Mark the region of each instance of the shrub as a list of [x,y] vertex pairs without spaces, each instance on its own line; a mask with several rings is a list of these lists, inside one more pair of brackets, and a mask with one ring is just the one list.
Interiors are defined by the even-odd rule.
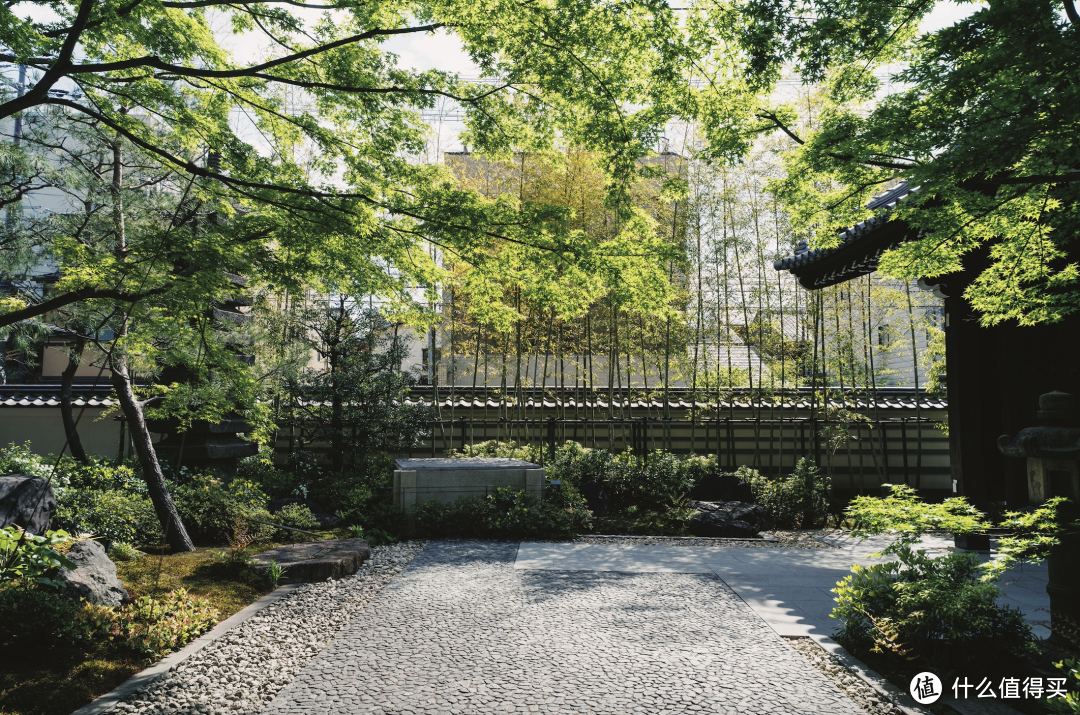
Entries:
[[598,481],[617,507],[624,509],[634,506],[650,510],[669,510],[684,506],[689,492],[700,477],[716,468],[716,456],[705,457],[693,456],[682,458],[663,451],[650,452],[646,460],[628,452],[616,455],[604,450],[587,449],[574,442],[567,442],[557,449],[555,459],[549,461],[546,475],[578,490],[585,481]]
[[[256,484],[236,478],[227,488],[211,476],[203,475],[192,475],[190,483],[174,486],[174,493],[177,509],[192,539],[201,543],[220,544],[226,542],[233,534],[238,518],[247,520],[272,521],[266,507],[268,499]],[[256,540],[267,540],[273,534],[273,527],[252,525]]]
[[919,534],[927,530],[945,530],[955,533],[973,533],[981,531],[989,525],[983,514],[967,503],[964,497],[950,498],[941,503],[932,504],[924,502],[911,487],[904,485],[881,485],[890,491],[887,497],[860,496],[853,499],[845,512],[853,520],[855,530],[861,534],[875,534],[889,532],[896,532],[906,539],[917,540]]
[[618,468],[616,456],[606,450],[596,450],[584,448],[578,443],[568,441],[557,449],[555,458],[546,465],[547,478],[559,480],[578,489],[586,481],[594,480],[606,485],[614,477]]
[[766,509],[774,526],[778,528],[812,528],[820,517],[827,516],[831,489],[831,480],[818,469],[811,460],[804,458],[799,460],[793,473],[787,477],[769,478],[746,466],[740,466],[734,474],[747,482],[753,491],[756,502]]
[[508,488],[499,488],[485,497],[462,497],[452,504],[429,500],[415,509],[417,532],[422,538],[491,538],[496,539],[565,538],[572,536],[581,526],[579,515],[583,508],[566,508],[554,502]]
[[452,449],[447,452],[447,456],[453,458],[472,458],[476,457],[495,458],[508,458],[521,460],[534,463],[540,463],[542,448],[538,445],[522,445],[514,441],[504,442],[496,440],[491,440],[469,445],[465,445],[462,451]]
[[592,514],[587,508],[586,500],[573,485],[566,483],[561,483],[557,485],[548,484],[545,491],[544,500],[553,507],[567,512],[570,516],[576,531],[592,531]]
[[[308,506],[301,504],[289,504],[271,515],[271,522],[300,529],[310,530],[319,526],[319,522],[314,516]],[[275,533],[274,538],[281,541],[291,541],[304,540],[308,538],[304,534],[286,529],[278,529]]]
[[148,596],[116,609],[93,606],[87,606],[80,615],[79,622],[85,637],[93,640],[106,639],[123,646],[137,654],[149,658],[159,658],[185,645],[218,623],[219,614],[207,599],[190,596],[182,587],[157,599]]
[[717,473],[719,470],[717,455],[689,455],[681,459],[680,468],[684,473],[686,478],[692,485],[696,485],[701,478],[707,474]]
[[63,484],[72,488],[101,491],[111,491],[115,490],[138,494],[147,494],[147,487],[136,464],[132,463],[117,464],[96,456],[90,456],[88,465],[69,457],[65,456],[60,460],[57,470]]
[[57,526],[76,534],[89,533],[104,540],[143,545],[158,545],[164,541],[159,521],[150,498],[143,494],[115,490],[103,491],[98,489],[67,487],[57,495],[57,510],[53,523]]
[[994,653],[1025,654],[1032,648],[1032,635],[1019,609],[995,604],[1001,590],[993,583],[978,579],[982,572],[974,554],[951,554],[935,559],[906,546],[894,551],[897,561],[867,566],[853,566],[853,573],[840,581],[835,589],[837,605],[832,615],[843,623],[835,637],[846,647],[882,653],[898,660],[918,661],[918,669],[945,670],[963,666],[980,654]]
[[0,585],[0,643],[12,644],[18,648],[51,648],[70,642],[76,634],[76,617],[80,608],[55,589],[8,581]]
[[620,506],[635,505],[646,508],[667,510],[685,505],[694,483],[689,471],[684,467],[684,461],[667,452],[657,451],[649,454],[648,459],[639,461],[627,453],[616,458],[616,468],[613,472],[613,478],[605,486],[613,500]]
[[0,475],[17,474],[40,477],[47,479],[54,475],[52,461],[36,454],[31,450],[30,441],[20,445],[10,443],[8,447],[0,449]]

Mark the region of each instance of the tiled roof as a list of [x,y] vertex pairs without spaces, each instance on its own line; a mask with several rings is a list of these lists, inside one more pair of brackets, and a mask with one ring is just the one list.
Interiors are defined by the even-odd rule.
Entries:
[[[0,385],[0,407],[56,407],[60,405],[58,385]],[[485,395],[483,389],[470,397],[470,388],[456,388],[452,399],[450,387],[439,387],[439,404],[442,409],[457,408],[498,408],[504,404],[502,398],[492,390]],[[647,394],[640,390],[634,390],[628,395],[616,389],[612,402],[612,408],[663,409],[664,395],[662,390],[652,390]],[[907,388],[879,388],[877,392],[876,409],[916,410],[915,391]],[[587,405],[580,394],[572,391],[561,399],[549,394],[533,396],[530,389],[526,387],[523,404],[524,409],[566,407],[570,409]],[[715,392],[700,390],[696,401],[691,398],[690,391],[682,388],[668,391],[668,404],[671,409],[711,408],[717,405]],[[74,406],[107,407],[116,404],[109,389],[77,385],[73,388]],[[842,398],[838,394],[830,395],[830,406],[862,411],[875,408],[874,400],[866,394],[849,392]],[[811,403],[810,390],[800,390],[797,394],[787,393],[773,403],[766,399],[762,401],[766,407],[810,409]],[[746,409],[759,406],[746,390],[737,389],[733,394],[725,389],[720,400],[722,408],[732,407]],[[921,409],[937,410],[948,409],[945,398],[921,393],[918,402]],[[432,404],[432,389],[422,387],[414,389],[406,402],[412,404]],[[606,410],[608,406],[608,395],[606,389],[598,388],[595,395],[589,394],[587,402],[589,407]],[[513,403],[513,388],[507,398]]]
[[[916,397],[914,391],[904,388],[880,388],[877,393],[876,405],[871,396],[849,393],[843,399],[838,395],[830,395],[829,406],[864,412],[869,409],[890,410],[916,410]],[[546,408],[550,409],[562,406],[571,409],[589,406],[606,411],[609,403],[607,392],[600,387],[594,397],[591,393],[585,401],[579,393],[566,395],[561,399],[551,394],[534,397],[526,388],[521,407],[526,410]],[[449,387],[440,387],[438,403],[441,409],[458,408],[484,408],[495,409],[505,405],[498,394],[468,396],[470,390],[456,391],[452,399]],[[629,396],[616,393],[611,401],[612,408],[661,409],[665,406],[662,390],[652,391],[647,396],[636,390]],[[669,409],[716,408],[716,394],[701,390],[695,402],[686,389],[669,392]],[[772,404],[778,409],[811,409],[811,393],[804,389],[798,395],[786,394],[771,404],[768,399],[762,400],[766,409]],[[722,409],[730,407],[745,409],[755,408],[759,404],[746,392],[737,390],[734,395],[725,390],[720,399]],[[922,393],[917,401],[919,409],[936,410],[947,410],[947,401],[942,397]],[[423,392],[415,391],[406,401],[411,404],[432,404],[431,388],[425,388]],[[515,399],[512,387],[506,398],[512,405]]]
[[845,248],[850,244],[868,235],[885,224],[890,211],[912,194],[918,192],[919,187],[909,187],[907,181],[903,181],[896,187],[874,198],[865,208],[872,210],[880,210],[880,212],[868,219],[840,232],[840,244],[831,248],[809,249],[807,241],[800,241],[794,255],[775,261],[773,265],[776,270],[791,270],[811,265]]
[[[9,384],[0,386],[0,407],[58,407],[60,403],[60,385],[38,384]],[[93,387],[89,386],[75,385],[73,389],[73,406],[108,407],[118,403],[111,398],[112,392],[110,387],[106,386]]]

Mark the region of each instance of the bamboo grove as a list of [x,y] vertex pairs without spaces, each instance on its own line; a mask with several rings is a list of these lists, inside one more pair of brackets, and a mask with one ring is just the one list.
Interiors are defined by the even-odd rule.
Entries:
[[[805,291],[789,274],[773,270],[774,260],[791,254],[805,237],[794,232],[768,185],[782,169],[767,147],[737,168],[716,168],[694,159],[691,142],[681,154],[662,149],[643,162],[646,175],[631,196],[664,249],[657,267],[663,285],[637,273],[610,272],[578,282],[579,276],[539,275],[530,269],[528,252],[516,246],[505,247],[499,280],[474,274],[467,262],[441,254],[449,278],[428,295],[435,324],[424,333],[425,355],[421,380],[452,407],[443,417],[453,419],[453,406],[464,395],[484,396],[484,419],[536,420],[545,400],[556,406],[558,420],[620,420],[633,416],[670,420],[674,403],[691,404],[687,418],[696,423],[733,416],[736,403],[750,406],[759,418],[784,419],[785,395],[811,401],[824,424],[875,419],[876,391],[886,385],[943,391],[944,354],[941,301],[913,284],[874,275],[820,291]],[[459,153],[446,158],[459,183],[485,193],[562,206],[579,229],[614,240],[621,230],[618,211],[604,202],[603,173],[588,153],[570,151],[547,155],[519,153],[499,161]]]

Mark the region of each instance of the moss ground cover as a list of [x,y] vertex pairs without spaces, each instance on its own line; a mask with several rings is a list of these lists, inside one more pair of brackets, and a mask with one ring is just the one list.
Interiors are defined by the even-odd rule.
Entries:
[[[115,687],[132,675],[146,667],[149,661],[116,644],[100,643],[82,649],[52,649],[35,651],[0,643],[0,713],[7,715],[65,715]],[[271,591],[268,581],[247,568],[229,565],[220,548],[200,548],[195,552],[164,555],[151,553],[137,560],[118,563],[118,573],[134,599],[146,596],[160,596],[182,587],[190,595],[206,598],[219,612],[221,620],[226,618]]]

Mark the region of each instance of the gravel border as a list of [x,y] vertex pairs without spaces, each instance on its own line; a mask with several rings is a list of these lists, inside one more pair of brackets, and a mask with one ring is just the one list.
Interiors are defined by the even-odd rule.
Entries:
[[174,663],[150,683],[108,708],[98,708],[91,712],[136,713],[148,715],[170,715],[177,713],[196,715],[257,715],[333,637],[361,609],[423,549],[424,542],[416,541],[372,548],[371,558],[363,564],[355,575],[336,581],[295,585],[281,597],[229,630],[220,632],[214,639],[178,664]]
[[827,677],[843,692],[861,708],[871,715],[905,715],[903,711],[887,700],[883,699],[880,694],[842,665],[837,658],[823,649],[809,637],[786,638],[791,646],[802,655],[818,670]]
[[772,548],[826,549],[836,549],[836,546],[826,543],[815,537],[822,532],[816,531],[761,531],[762,538],[751,538],[745,539],[733,538],[650,536],[598,535],[581,535],[574,539],[573,543],[611,544],[615,543],[629,545],[661,545],[701,547]]
[[917,703],[910,694],[890,682],[849,653],[844,648],[827,636],[812,635],[808,637],[784,637],[788,642],[860,706],[872,715],[933,715],[930,711]]
[[108,711],[132,694],[151,685],[156,680],[242,623],[283,598],[304,584],[289,584],[280,587],[215,626],[209,631],[182,648],[166,656],[156,663],[132,676],[112,690],[98,697],[86,705],[74,711],[69,715],[97,715]]

